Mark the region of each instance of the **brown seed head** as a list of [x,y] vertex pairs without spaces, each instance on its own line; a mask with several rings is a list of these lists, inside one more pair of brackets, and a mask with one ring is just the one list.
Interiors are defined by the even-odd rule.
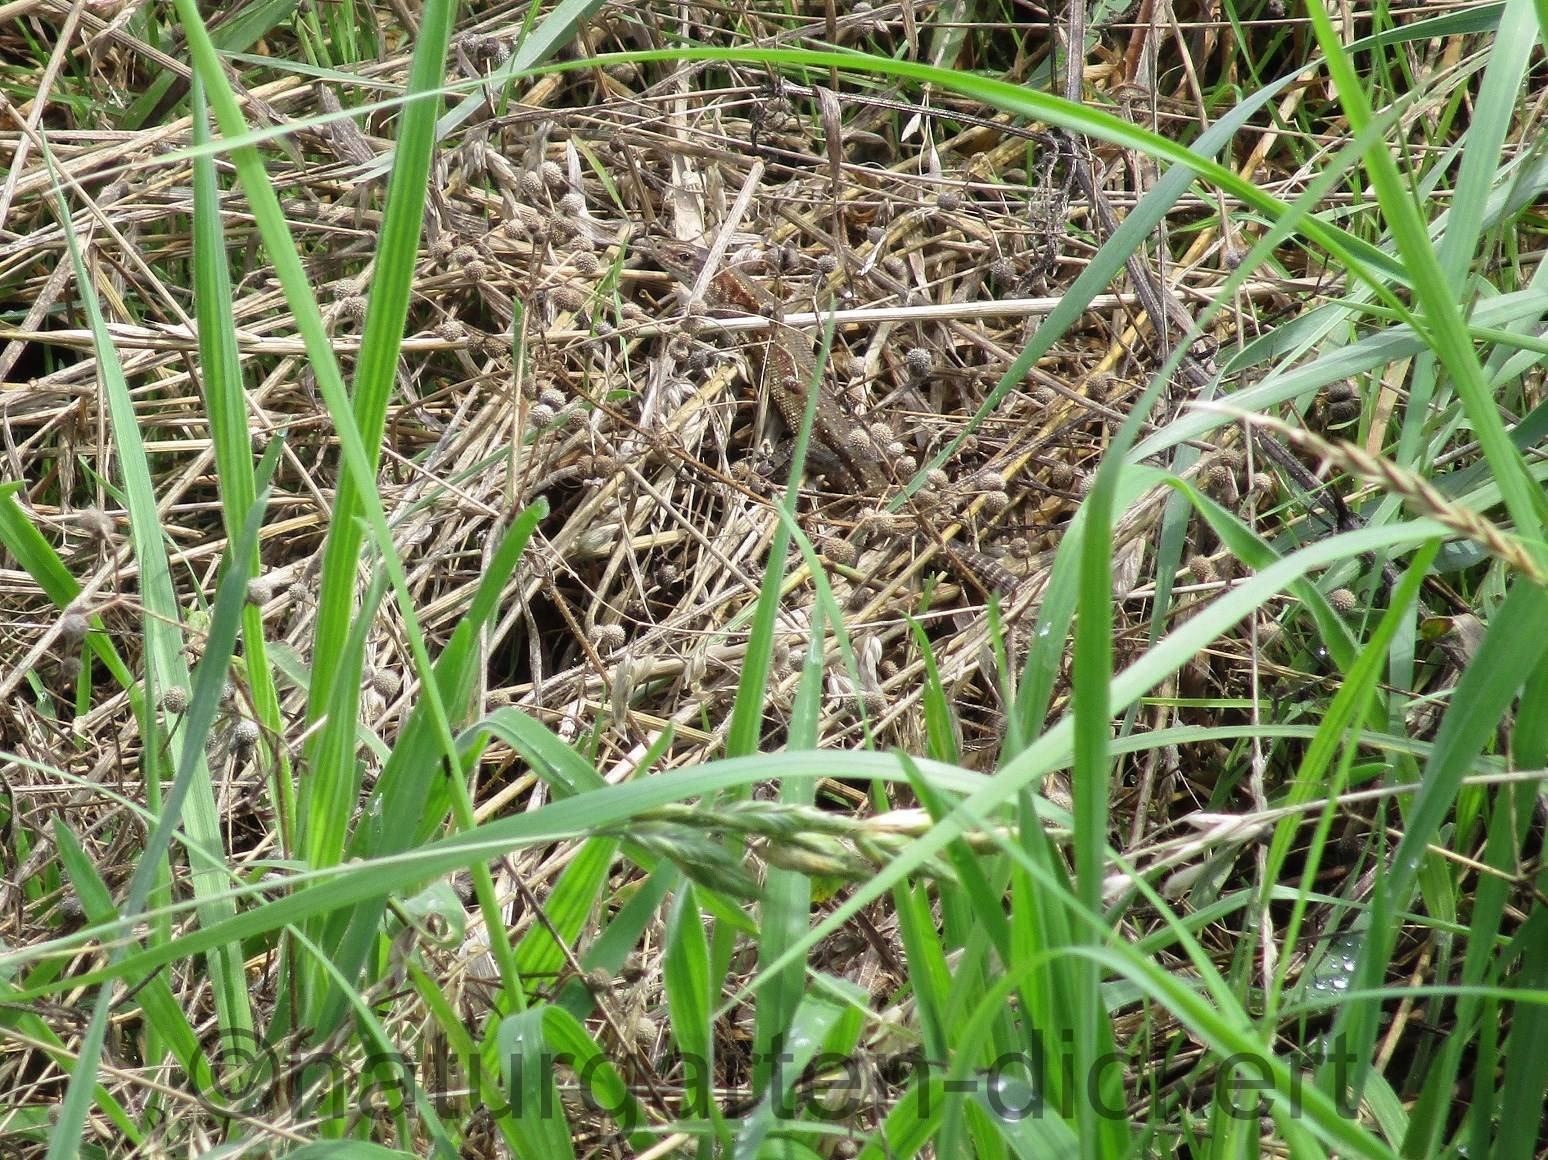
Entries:
[[994,490],[983,493],[982,502],[983,511],[991,517],[1000,515],[1009,508],[1011,502],[1008,493],[1002,490]]
[[624,629],[620,624],[613,623],[595,625],[592,631],[592,644],[599,653],[608,654],[623,646],[626,639],[626,634]]
[[244,752],[252,747],[258,740],[260,733],[259,727],[256,721],[245,717],[238,720],[233,727],[231,738],[233,749],[239,752]]
[[85,614],[77,610],[69,610],[62,614],[59,621],[59,635],[65,642],[73,644],[85,637],[90,628],[89,620]]
[[581,288],[573,283],[564,283],[553,288],[552,299],[558,308],[568,313],[574,313],[583,309],[586,305],[587,295]]
[[99,543],[105,543],[112,539],[114,531],[113,520],[99,508],[93,505],[80,510],[77,516],[78,521],[82,529],[90,538]]
[[389,669],[376,669],[371,676],[371,686],[378,695],[389,701],[396,697],[402,686],[402,677],[396,672]]
[[980,471],[975,478],[974,485],[978,489],[986,491],[1004,491],[1006,482],[1004,477],[1001,473],[987,468]]
[[855,547],[849,541],[837,536],[824,538],[821,545],[824,555],[837,564],[845,566],[853,566],[857,557]]

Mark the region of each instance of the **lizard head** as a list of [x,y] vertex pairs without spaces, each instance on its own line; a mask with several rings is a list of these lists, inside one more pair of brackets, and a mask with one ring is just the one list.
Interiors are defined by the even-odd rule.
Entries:
[[707,257],[707,251],[698,245],[675,239],[655,237],[645,237],[636,242],[637,251],[643,256],[654,261],[664,270],[683,280],[691,282],[702,268]]

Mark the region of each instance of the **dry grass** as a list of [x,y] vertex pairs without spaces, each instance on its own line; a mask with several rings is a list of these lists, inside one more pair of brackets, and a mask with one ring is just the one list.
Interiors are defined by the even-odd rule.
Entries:
[[[722,717],[739,660],[736,622],[755,594],[773,521],[763,448],[782,442],[775,415],[754,397],[739,348],[767,337],[754,327],[720,338],[681,314],[673,280],[633,259],[631,241],[646,235],[718,240],[728,204],[742,194],[754,207],[728,240],[730,261],[776,259],[790,311],[834,299],[848,307],[889,307],[887,322],[840,329],[833,380],[863,415],[890,426],[914,464],[961,438],[991,386],[1092,245],[1082,210],[1027,179],[1027,150],[1046,155],[1048,142],[935,124],[928,152],[916,136],[885,162],[841,161],[837,191],[821,143],[789,131],[751,189],[750,120],[778,107],[755,76],[729,87],[687,65],[649,85],[623,69],[540,82],[519,111],[485,119],[439,162],[381,487],[428,631],[444,630],[467,600],[495,530],[539,495],[553,507],[509,615],[491,641],[488,703],[517,703],[556,723],[626,706],[607,742],[620,758],[667,719],[689,728],[673,760],[702,760],[716,742],[693,726]],[[192,379],[188,295],[174,280],[189,260],[187,160],[158,158],[187,144],[186,123],[136,134],[61,133],[61,168],[92,197],[70,226],[91,248],[148,443],[176,565],[205,586],[223,549],[203,407]],[[1033,596],[1115,416],[1158,363],[1132,295],[1116,295],[972,432],[918,501],[941,528],[1004,557]],[[62,235],[43,198],[48,176],[37,161],[20,176],[4,262],[13,301],[32,304],[39,317],[5,331],[7,361],[20,367],[7,393],[9,474],[34,482],[32,511],[74,549],[102,554],[87,586],[108,595],[134,576],[114,536],[94,546],[88,531],[90,501],[114,519],[114,500],[81,475],[80,463],[107,463],[86,330],[70,324]],[[263,545],[271,624],[290,641],[307,639],[308,593],[337,475],[329,435],[279,296],[254,255],[235,300],[255,446],[282,434],[288,447]],[[882,741],[918,748],[907,696],[918,670],[901,616],[922,613],[961,703],[993,705],[980,673],[979,593],[937,583],[928,609],[918,603],[934,554],[908,555],[891,539],[843,564],[839,583],[889,709]],[[270,166],[347,370],[361,315],[376,214],[357,205],[373,193],[331,135],[297,132],[292,156]],[[802,508],[811,536],[844,538],[885,496],[854,496],[848,480],[820,478]],[[281,80],[252,93],[278,124],[321,113],[324,86]],[[1219,282],[1218,245],[1202,234],[1177,292],[1185,302]],[[404,672],[402,643],[386,622],[371,642],[376,672]],[[48,613],[20,577],[8,611],[20,627]],[[403,686],[372,724],[388,734],[413,690]],[[837,698],[829,736],[853,741],[854,715]],[[1126,184],[1120,157],[1096,156],[1114,195]],[[806,622],[798,579],[786,611],[792,640]],[[1282,311],[1290,294],[1263,281],[1254,296]],[[24,705],[10,704],[7,727],[34,736]],[[919,379],[904,364],[909,350],[927,351],[931,371]],[[253,254],[238,215],[229,225],[232,245]],[[1006,299],[1003,316],[980,317],[984,299]],[[401,59],[372,69],[384,81],[402,76]],[[972,744],[994,746],[992,714]],[[860,123],[897,113],[854,111]]]

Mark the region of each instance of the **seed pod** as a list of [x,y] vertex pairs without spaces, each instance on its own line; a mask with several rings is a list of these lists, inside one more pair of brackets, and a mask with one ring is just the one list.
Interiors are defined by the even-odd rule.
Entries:
[[75,644],[85,637],[90,628],[90,624],[86,615],[76,610],[69,610],[62,614],[59,621],[59,636],[69,644]]
[[258,740],[260,732],[257,722],[248,718],[241,718],[233,725],[231,740],[233,749],[238,752],[244,752],[251,748]]
[[875,445],[869,434],[858,426],[851,429],[847,434],[845,440],[845,449],[856,460],[874,453]]
[[402,678],[397,672],[387,669],[378,669],[371,674],[371,683],[373,690],[385,700],[392,700],[402,688]]
[[78,522],[87,535],[99,543],[104,543],[112,539],[114,528],[112,520],[99,508],[94,505],[81,509],[77,516]]
[[857,557],[854,545],[840,536],[826,537],[821,543],[823,553],[835,563],[845,566],[853,566]]
[[625,643],[626,635],[624,628],[620,625],[615,623],[595,625],[592,631],[592,642],[597,651],[604,654],[610,653],[621,647]]
[[553,288],[552,299],[558,308],[569,313],[574,313],[583,309],[587,300],[586,293],[573,283],[565,283]]

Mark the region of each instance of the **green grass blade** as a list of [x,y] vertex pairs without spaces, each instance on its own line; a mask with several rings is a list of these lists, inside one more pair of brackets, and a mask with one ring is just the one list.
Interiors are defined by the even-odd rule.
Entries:
[[500,1025],[495,1040],[505,1105],[494,1114],[513,1136],[517,1155],[575,1160],[574,1142],[569,1118],[559,1096],[545,1032],[546,1011],[540,1007],[507,1017]]
[[770,546],[763,584],[748,636],[744,661],[724,750],[729,758],[756,752],[761,737],[766,687],[772,658],[775,625],[780,609],[781,590],[791,531],[794,526],[798,492],[817,408],[819,379],[832,345],[834,327],[831,318],[825,330],[821,350],[813,368],[814,381],[806,384],[807,406],[795,440],[788,481],[782,502],[783,515]]
[[[119,964],[123,970],[144,971],[223,942],[248,939],[318,914],[457,869],[481,858],[500,856],[521,845],[572,837],[624,821],[656,805],[687,800],[765,779],[787,777],[904,778],[896,757],[865,752],[825,753],[778,753],[721,762],[707,768],[683,770],[554,802],[535,812],[494,821],[393,858],[303,875],[312,886],[212,927],[188,933],[165,947],[146,948]],[[1433,538],[1441,529],[1424,521],[1347,533],[1313,544],[1245,581],[1170,634],[1114,679],[1113,704],[1123,707],[1172,672],[1216,636],[1307,572],[1348,556]],[[987,816],[1006,798],[1069,759],[1071,741],[1068,720],[1055,726],[990,780],[953,767],[917,762],[942,790],[973,795],[967,801],[976,816]],[[802,953],[956,837],[966,824],[961,810],[911,844],[898,859],[856,890],[786,956]],[[110,932],[93,927],[39,947],[53,949],[79,945]],[[98,981],[112,973],[89,972],[75,981]],[[0,968],[17,955],[0,955]]]
[[[813,893],[811,877],[797,870],[771,865],[766,870],[760,905],[760,933],[758,955],[760,965],[781,958],[806,929]],[[773,1055],[782,1036],[791,1025],[803,999],[806,965],[803,957],[790,960],[757,997],[754,1020],[753,1093],[762,1097],[774,1077]],[[789,748],[794,751],[817,747],[826,635],[820,606],[815,612],[812,631],[792,711],[788,737]],[[809,807],[815,799],[815,783],[804,779],[782,782],[779,801],[792,805]]]
[[671,902],[665,935],[664,981],[672,1032],[685,1063],[684,1086],[690,1115],[701,1119],[708,1115],[711,1102],[714,1052],[711,1012],[718,991],[710,977],[710,950],[699,908],[696,887],[686,882]]
[[[0,484],[0,542],[60,610],[68,608],[80,594],[81,586],[17,501],[17,496],[26,486],[19,482]],[[85,644],[104,665],[129,696],[132,705],[138,706],[143,694],[106,633],[100,616],[92,613],[87,619],[91,629],[84,638]]]
[[421,22],[406,93],[411,99],[400,120],[396,161],[389,184],[353,387],[353,413],[371,469],[360,479],[347,472],[340,482],[323,563],[310,716],[317,720],[328,700],[353,602],[361,534],[357,519],[360,489],[374,490],[374,479],[389,397],[394,386],[401,343],[422,234],[438,100],[431,98],[443,81],[451,24],[456,5],[448,0],[432,0],[420,9]]
[[[1079,586],[1072,675],[1073,757],[1072,781],[1074,802],[1076,884],[1081,905],[1091,914],[1101,913],[1106,861],[1110,776],[1111,687],[1113,669],[1111,531],[1123,455],[1135,440],[1169,375],[1163,370],[1135,404],[1098,468],[1094,485],[1083,507],[1085,522],[1078,573]],[[1115,1074],[1105,1069],[1098,1080],[1097,1060],[1111,1047],[1111,1028],[1100,996],[1100,977],[1094,960],[1088,960],[1087,970],[1076,972],[1074,1006],[1081,1014],[1075,1023],[1076,1073],[1105,1084],[1104,1090],[1110,1098]],[[1099,1101],[1085,1098],[1077,1103],[1077,1126],[1082,1139],[1099,1142],[1111,1155],[1128,1149],[1123,1123],[1099,1115]],[[1174,366],[1183,353],[1180,348],[1171,361]]]
[[[129,514],[132,540],[140,569],[139,590],[146,612],[144,623],[148,688],[188,687],[188,671],[182,654],[181,613],[174,590],[144,444],[125,376],[101,311],[90,273],[72,232],[65,230],[83,306],[91,329]],[[187,827],[192,841],[212,851],[222,850],[222,837],[202,748],[205,731],[177,730],[166,739],[167,752],[179,770],[179,783],[188,795]],[[250,1031],[252,1024],[246,981],[238,956],[234,958],[227,950],[212,948],[207,961],[223,1031]],[[200,915],[207,921],[218,921],[234,912],[230,902],[218,897],[224,884],[214,870],[196,866],[191,877],[195,895],[204,901]],[[134,881],[143,892],[137,899],[131,886],[129,914],[142,905],[164,852],[151,853],[149,844]],[[142,704],[141,721],[148,727],[143,740],[154,753],[162,743],[149,704]],[[61,222],[69,222],[69,212],[61,196],[58,207]],[[153,804],[159,795],[153,771],[149,788]],[[206,692],[212,712],[215,693]],[[166,826],[170,818],[163,813],[161,825]]]
[[[445,763],[426,699],[414,706],[380,772],[365,810],[381,821],[379,826],[355,829],[348,851],[353,859],[393,855],[425,841],[444,825],[451,794],[444,775]],[[435,676],[445,703],[456,706],[466,703],[477,672],[477,639],[493,614],[500,594],[548,506],[541,501],[522,511],[501,540],[464,616],[435,665]],[[322,943],[345,978],[356,978],[376,937],[386,897],[380,896],[350,911],[333,916],[332,928]],[[334,995],[325,1005],[320,1019],[325,1025],[343,1014],[342,995]],[[577,756],[538,725],[536,730],[553,745],[545,751],[551,757],[557,750],[572,758]],[[585,773],[595,779],[595,771],[581,761]],[[516,729],[525,721],[517,715]],[[580,782],[590,789],[595,783]]]
[[[1406,908],[1429,844],[1455,799],[1462,776],[1494,734],[1498,724],[1528,674],[1534,672],[1548,650],[1548,638],[1537,629],[1548,615],[1548,592],[1529,583],[1516,583],[1496,612],[1470,666],[1461,675],[1423,774],[1423,785],[1405,819],[1404,833],[1392,857],[1389,871],[1379,880],[1372,904],[1372,920],[1351,986],[1370,991],[1380,986],[1400,924],[1394,921],[1397,912]],[[1355,1064],[1354,1076],[1336,1077],[1325,1069],[1318,1082],[1328,1086],[1343,1077],[1358,1094],[1369,1063],[1376,1030],[1375,1006],[1369,1001],[1350,1002],[1340,1013],[1335,1028]]]
[[[228,248],[220,216],[220,198],[212,156],[202,156],[194,160],[193,270],[200,355],[200,383],[207,410],[228,542],[235,542],[258,492],[234,322],[229,305],[234,300],[227,260]],[[252,759],[261,768],[276,768],[271,782],[282,827],[281,842],[283,850],[291,850],[294,834],[286,831],[296,816],[289,755],[284,745],[271,749],[267,739],[283,736],[279,697],[268,659],[261,606],[251,602],[243,611],[243,657],[255,714],[262,731]],[[210,138],[202,84],[196,79],[192,88],[194,141],[201,144]],[[251,579],[261,575],[261,557],[256,543],[249,559],[237,562]]]
[[[236,641],[240,610],[246,599],[246,577],[230,567],[221,581],[202,660],[195,676],[183,727],[171,736],[184,742],[176,750],[176,775],[157,823],[147,838],[121,910],[120,923],[132,920],[143,910],[156,882],[164,877],[165,858],[172,834],[188,800],[198,801],[196,790],[211,794],[202,743],[212,724],[224,678]],[[95,1081],[108,1024],[113,989],[105,984],[99,991],[60,1110],[59,1129],[49,1143],[48,1160],[78,1156],[85,1119],[96,1089]],[[251,1042],[252,1025],[238,945],[215,942],[206,954],[218,1010],[222,1013],[221,1033],[245,1045]],[[220,872],[197,866],[191,869],[202,918],[218,923],[220,916],[235,913],[234,904],[213,885]],[[263,509],[255,503],[235,551],[250,551],[257,539]],[[214,842],[190,815],[190,836],[210,850],[220,850],[218,826],[214,828]],[[99,332],[104,330],[77,253],[79,279]],[[143,450],[136,441],[123,450],[124,473],[132,480],[135,470],[128,464],[133,450],[139,450],[138,471],[145,472]],[[113,395],[113,370],[104,363],[103,375]],[[123,405],[129,404],[120,369],[118,376]],[[112,953],[110,960],[125,957],[126,943]],[[147,707],[140,720],[147,723],[153,719]],[[271,447],[268,470],[279,449]],[[159,551],[159,538],[150,537]],[[213,816],[212,794],[208,812]]]
[[[570,39],[579,22],[604,5],[604,0],[561,0],[553,9],[529,28],[509,60],[480,83],[479,91],[469,95],[455,108],[447,112],[435,127],[435,141],[444,139],[487,104],[486,87],[498,88],[524,75],[551,55]],[[370,176],[386,172],[396,159],[391,152],[365,172]],[[535,4],[528,12],[536,12]]]
[[[1543,500],[1519,452],[1511,443],[1490,394],[1454,294],[1448,287],[1444,271],[1432,247],[1417,206],[1401,179],[1386,143],[1377,143],[1365,151],[1367,171],[1398,249],[1411,274],[1416,300],[1422,310],[1434,351],[1450,375],[1519,534],[1531,542],[1541,535]],[[1307,5],[1312,24],[1327,56],[1326,64],[1352,128],[1358,133],[1369,127],[1374,117],[1361,82],[1343,51],[1326,10],[1320,2]],[[1548,561],[1548,546],[1536,549],[1539,561]]]
[[[231,156],[252,211],[338,435],[347,476],[353,479],[357,497],[387,570],[404,619],[407,637],[448,760],[454,760],[454,746],[436,690],[429,681],[430,665],[402,566],[398,559],[375,486],[375,464],[380,432],[367,441],[357,424],[312,289],[260,156],[250,145],[231,148]],[[191,0],[176,0],[194,63],[206,85],[211,105],[226,137],[239,136],[246,130],[241,111],[223,71],[216,50]],[[333,651],[319,638],[317,651],[335,653],[348,629],[353,580],[352,559],[349,600],[336,595],[318,613],[332,639]],[[328,704],[326,688],[313,675],[311,704]],[[315,776],[339,776],[338,771],[314,771]],[[335,579],[336,591],[343,591],[344,580]],[[400,270],[395,277],[411,276]]]
[[628,1133],[631,1146],[640,1151],[647,1150],[656,1139],[651,1133],[640,1129],[646,1122],[645,1111],[602,1047],[578,1020],[562,1007],[550,1006],[543,1010],[542,1023],[546,1041],[557,1056],[569,1056],[571,1068],[589,1081],[588,1093],[591,1099]]

